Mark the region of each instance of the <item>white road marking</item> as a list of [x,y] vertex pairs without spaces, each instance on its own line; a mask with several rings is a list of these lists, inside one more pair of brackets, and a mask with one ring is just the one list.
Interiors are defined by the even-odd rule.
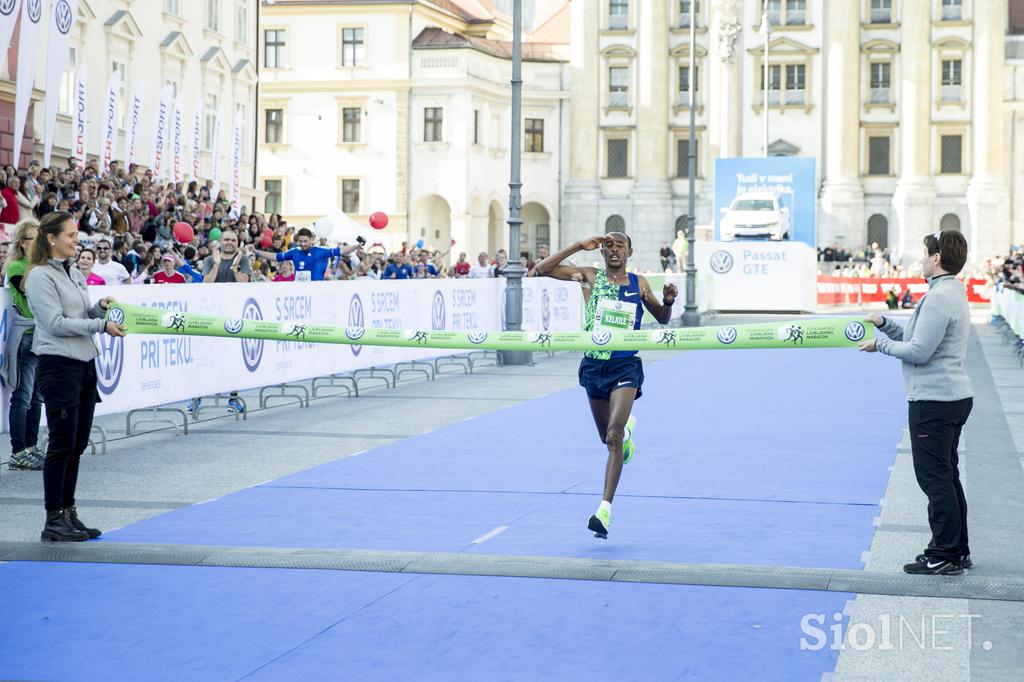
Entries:
[[472,541],[472,545],[480,544],[496,536],[506,530],[507,530],[508,526],[499,526],[488,533]]

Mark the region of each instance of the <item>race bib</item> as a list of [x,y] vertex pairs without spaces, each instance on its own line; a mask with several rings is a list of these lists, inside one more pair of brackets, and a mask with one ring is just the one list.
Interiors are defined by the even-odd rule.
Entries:
[[609,331],[626,331],[633,330],[636,319],[636,304],[631,302],[608,299],[599,299],[596,306],[594,328]]
[[297,271],[295,275],[295,281],[307,282],[311,281],[311,271]]

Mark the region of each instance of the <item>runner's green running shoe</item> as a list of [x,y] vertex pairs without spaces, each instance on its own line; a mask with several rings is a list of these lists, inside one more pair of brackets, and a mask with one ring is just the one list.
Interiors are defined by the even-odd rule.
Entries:
[[598,509],[593,516],[589,518],[588,529],[594,532],[595,537],[603,539],[607,539],[608,531],[610,524],[610,511],[602,509]]
[[626,437],[623,442],[623,465],[628,464],[631,460],[635,452],[635,445],[632,439],[632,434],[635,429],[636,423],[636,418],[631,414],[626,423]]

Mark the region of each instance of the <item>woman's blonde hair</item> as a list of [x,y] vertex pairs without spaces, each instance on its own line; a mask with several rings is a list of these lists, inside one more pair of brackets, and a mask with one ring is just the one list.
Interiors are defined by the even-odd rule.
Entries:
[[38,229],[40,222],[34,218],[26,218],[17,223],[9,250],[6,265],[28,256],[28,251],[22,247],[22,243],[25,237],[26,233],[33,229]]

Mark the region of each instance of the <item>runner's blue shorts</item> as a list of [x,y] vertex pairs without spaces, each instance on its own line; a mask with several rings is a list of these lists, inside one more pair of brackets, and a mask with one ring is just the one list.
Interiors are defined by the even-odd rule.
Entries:
[[579,384],[584,387],[589,399],[609,400],[612,392],[618,389],[637,388],[636,399],[640,398],[642,394],[641,388],[644,380],[643,366],[640,357],[635,355],[630,357],[620,358],[614,358],[606,360],[584,357],[579,368]]

